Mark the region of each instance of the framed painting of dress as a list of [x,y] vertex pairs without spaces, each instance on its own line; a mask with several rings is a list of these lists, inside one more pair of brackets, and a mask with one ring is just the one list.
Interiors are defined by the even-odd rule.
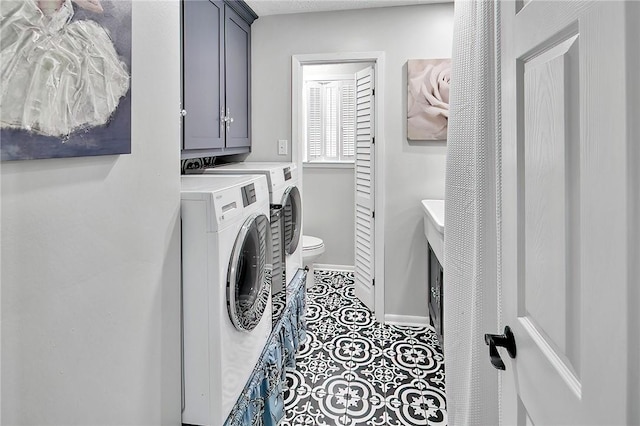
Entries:
[[17,160],[121,154],[131,153],[131,1],[115,0],[1,0],[0,5],[0,148],[2,160]]

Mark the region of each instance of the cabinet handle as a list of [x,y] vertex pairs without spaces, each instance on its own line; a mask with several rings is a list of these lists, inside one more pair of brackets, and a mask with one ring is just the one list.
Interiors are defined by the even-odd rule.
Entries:
[[233,123],[234,119],[231,117],[230,116],[230,110],[228,107],[226,111],[227,113],[225,118],[227,131],[229,132],[231,123]]
[[220,115],[220,126],[223,130],[225,125],[227,118],[224,114],[224,108],[221,108]]
[[431,293],[433,298],[435,302],[439,304],[440,302],[440,293],[439,288],[433,287],[431,289]]
[[184,109],[183,108],[180,112],[180,114],[183,118],[184,117],[187,115],[187,111]]

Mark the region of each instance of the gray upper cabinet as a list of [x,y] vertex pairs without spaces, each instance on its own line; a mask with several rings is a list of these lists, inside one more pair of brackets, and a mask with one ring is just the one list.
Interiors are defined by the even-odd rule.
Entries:
[[227,0],[182,0],[183,54],[183,135],[182,158],[188,158],[246,153],[250,151],[251,142],[250,85],[250,25],[257,16],[244,2]]
[[227,113],[231,120],[227,124],[227,147],[250,147],[250,109],[249,105],[250,93],[250,27],[230,6],[225,5],[225,50],[226,102]]
[[183,150],[198,150],[225,147],[225,124],[220,121],[224,104],[224,57],[223,52],[224,6],[223,2],[211,2],[207,0],[188,0],[183,2],[183,107],[186,112],[183,121]]

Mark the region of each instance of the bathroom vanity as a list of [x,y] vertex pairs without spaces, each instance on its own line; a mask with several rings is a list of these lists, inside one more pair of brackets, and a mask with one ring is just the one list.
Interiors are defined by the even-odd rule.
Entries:
[[442,266],[444,262],[444,200],[422,200],[421,203],[424,215],[424,232],[427,239],[428,255],[428,305],[431,322],[434,327],[442,346],[443,342],[443,293],[444,275]]

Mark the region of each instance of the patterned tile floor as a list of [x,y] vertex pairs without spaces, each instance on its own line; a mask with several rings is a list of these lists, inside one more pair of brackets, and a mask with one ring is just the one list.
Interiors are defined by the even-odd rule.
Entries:
[[307,313],[308,337],[298,352],[296,370],[287,373],[289,389],[285,394],[285,417],[279,425],[317,425],[321,426],[346,425],[354,426],[369,425],[397,426],[402,425],[446,425],[447,421],[444,385],[444,359],[436,335],[431,327],[417,327],[382,325],[376,322],[372,313],[354,296],[353,273],[316,270],[315,277],[316,284],[308,293]]

